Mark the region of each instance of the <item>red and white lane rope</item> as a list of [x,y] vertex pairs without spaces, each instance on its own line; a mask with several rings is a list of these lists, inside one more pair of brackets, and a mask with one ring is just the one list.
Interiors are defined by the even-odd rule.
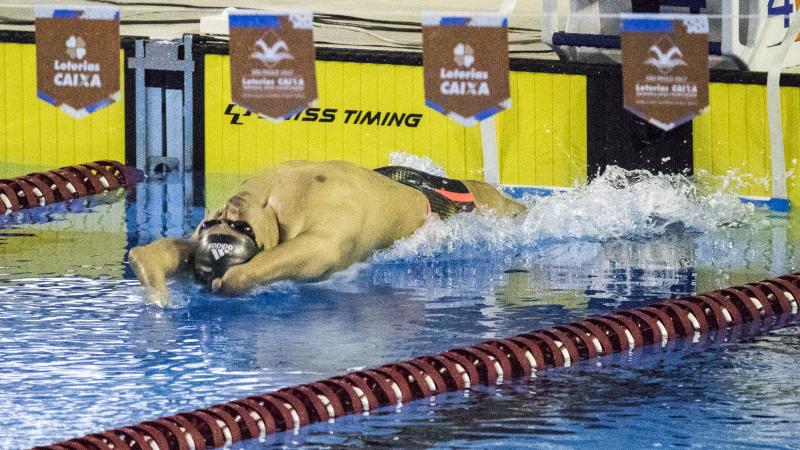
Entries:
[[690,337],[772,316],[797,313],[800,299],[800,272],[762,281],[678,299],[664,300],[641,307],[592,317],[503,339],[489,340],[470,347],[452,349],[436,355],[421,356],[413,359],[249,397],[201,409],[89,435],[40,448],[58,450],[167,450],[200,450],[222,447],[241,440],[263,437],[270,433],[299,428],[308,424],[404,403],[450,391],[464,390],[480,384],[491,385],[516,377],[528,377],[535,371],[550,367],[568,366],[578,361],[653,344],[662,345],[672,339]]
[[122,187],[132,187],[143,178],[141,174],[137,169],[112,160],[102,160],[83,164],[65,167],[45,172],[33,173],[11,179],[0,179],[0,215],[24,209],[37,207],[113,190]]

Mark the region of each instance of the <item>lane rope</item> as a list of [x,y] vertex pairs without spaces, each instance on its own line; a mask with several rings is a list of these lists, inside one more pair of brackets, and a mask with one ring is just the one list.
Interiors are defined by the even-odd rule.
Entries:
[[137,169],[112,160],[100,160],[94,162],[64,167],[45,172],[33,173],[10,179],[0,179],[0,215],[22,210],[70,200],[117,189],[121,187],[130,188],[143,179],[142,173]]

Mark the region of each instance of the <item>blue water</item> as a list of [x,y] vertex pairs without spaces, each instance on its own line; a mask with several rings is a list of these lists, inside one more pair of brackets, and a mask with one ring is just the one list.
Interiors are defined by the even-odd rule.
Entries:
[[[184,277],[171,285],[175,306],[166,309],[145,305],[142,291],[125,261],[128,248],[162,236],[187,234],[203,210],[174,204],[180,186],[160,181],[141,184],[135,199],[120,192],[0,217],[0,355],[0,448],[27,448],[292,385],[537,328],[619,308],[639,306],[655,300],[747,282],[799,269],[800,261],[796,237],[799,220],[741,208],[736,200],[706,197],[669,210],[682,191],[666,197],[654,187],[617,187],[619,211],[598,209],[604,194],[589,190],[535,204],[551,213],[530,216],[521,224],[465,216],[447,224],[431,223],[418,235],[331,280],[314,284],[282,283],[235,300],[213,297]],[[740,330],[659,349],[653,348],[539,373],[536,378],[421,401],[270,437],[266,442],[237,443],[236,448],[258,448],[266,444],[306,447],[350,445],[396,447],[666,447],[670,446],[796,448],[800,432],[800,329],[795,324],[755,334]],[[647,207],[652,220],[642,222],[628,213]],[[697,219],[704,211],[715,220],[705,223]]]

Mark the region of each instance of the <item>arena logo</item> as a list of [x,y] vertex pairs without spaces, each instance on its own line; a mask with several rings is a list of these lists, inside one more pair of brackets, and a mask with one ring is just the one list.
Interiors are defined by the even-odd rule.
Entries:
[[646,60],[645,64],[655,66],[661,74],[665,75],[670,73],[675,67],[688,65],[683,59],[683,53],[668,36],[664,36],[660,41],[650,47],[650,51],[651,57]]
[[313,15],[310,11],[297,11],[291,14],[276,14],[255,10],[242,10],[229,13],[229,41],[231,92],[232,102],[242,108],[277,122],[282,121],[299,110],[311,106],[317,99],[315,56],[312,27]]
[[[259,61],[266,66],[271,68],[281,61],[294,58],[290,52],[288,46],[285,41],[281,39],[274,30],[270,30],[261,38],[254,43],[254,51],[250,57]],[[272,44],[267,44],[267,42],[272,42]]]
[[459,95],[490,96],[488,80],[489,76],[488,71],[477,70],[471,66],[475,63],[474,49],[469,45],[460,42],[453,48],[453,61],[460,67],[466,70],[448,70],[443,67],[439,70],[441,79],[440,90],[443,95]]
[[71,8],[63,5],[34,5],[36,54],[36,97],[60,109],[74,118],[81,118],[108,107],[120,98],[120,62],[119,8],[106,6],[83,6]]
[[668,131],[690,121],[709,106],[709,95],[708,18],[691,15],[668,16],[623,14],[621,28],[622,73],[624,98],[623,102],[624,108],[643,120],[663,130]]
[[461,42],[455,46],[453,51],[454,55],[454,60],[460,67],[469,68],[471,67],[475,60],[473,48],[469,45]]
[[101,88],[102,85],[100,77],[101,67],[100,63],[92,63],[84,59],[87,53],[85,40],[81,37],[72,35],[67,40],[65,44],[68,61],[61,61],[55,58],[54,63],[55,74],[52,82],[57,86],[81,87],[94,88]]
[[423,12],[422,24],[424,93],[426,106],[464,126],[472,126],[511,106],[510,97],[507,16],[496,14],[454,15],[431,12]]
[[[331,123],[337,122],[352,125],[372,125],[376,126],[417,128],[422,120],[424,114],[414,113],[352,109],[324,108],[308,108],[290,117],[288,121]],[[251,116],[253,112],[238,107],[231,102],[226,108],[223,114],[231,116],[230,125],[245,125],[241,118]]]

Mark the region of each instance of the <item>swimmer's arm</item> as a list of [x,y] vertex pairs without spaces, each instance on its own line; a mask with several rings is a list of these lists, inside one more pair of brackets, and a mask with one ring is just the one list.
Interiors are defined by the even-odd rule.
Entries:
[[245,292],[253,288],[282,280],[314,280],[324,278],[334,271],[342,269],[354,262],[352,245],[347,244],[347,240],[337,239],[327,234],[307,232],[274,247],[263,251],[244,264],[231,267],[223,276],[212,283],[212,290],[219,293],[229,295]]
[[146,291],[149,302],[163,306],[169,304],[169,295],[166,284],[166,279],[176,273],[190,270],[197,240],[191,239],[167,238],[158,240],[147,245],[133,248],[129,255],[129,261],[137,277]]

